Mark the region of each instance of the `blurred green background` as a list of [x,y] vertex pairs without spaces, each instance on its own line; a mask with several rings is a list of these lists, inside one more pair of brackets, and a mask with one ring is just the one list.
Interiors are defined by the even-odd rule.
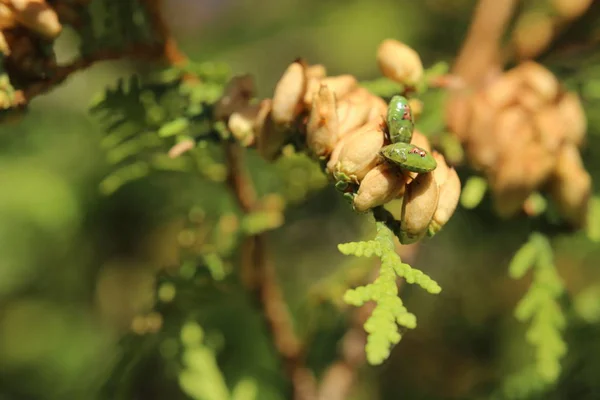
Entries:
[[[225,284],[181,288],[184,299],[164,321],[160,334],[129,335],[132,318],[153,308],[155,283],[161,269],[177,267],[180,257],[178,239],[187,211],[197,204],[218,214],[232,208],[221,186],[187,174],[156,174],[126,185],[111,196],[102,196],[97,187],[110,170],[100,145],[103,131],[86,112],[91,99],[121,76],[127,76],[140,67],[127,61],[97,65],[70,78],[65,84],[33,101],[25,117],[0,126],[0,399],[186,399],[177,384],[178,364],[173,355],[180,322],[190,317],[200,322],[214,348],[228,384],[250,375],[260,383],[259,399],[282,399],[283,382],[274,353],[267,342],[259,317],[240,291]],[[505,377],[531,361],[534,354],[524,339],[525,326],[514,319],[512,312],[529,281],[515,282],[505,272],[512,255],[526,239],[531,227],[527,221],[499,221],[485,204],[473,212],[459,209],[443,232],[422,244],[413,264],[437,280],[444,289],[437,297],[406,286],[401,294],[408,309],[418,316],[418,329],[407,333],[383,366],[362,368],[353,399],[488,399]],[[298,56],[327,66],[329,74],[351,73],[364,80],[379,77],[374,53],[382,38],[394,37],[419,50],[425,65],[452,60],[465,33],[474,2],[465,0],[353,0],[349,1],[285,0],[165,0],[165,15],[182,49],[195,61],[224,61],[236,72],[255,74],[261,98],[269,96],[286,66]],[[343,257],[336,244],[371,236],[372,228],[369,218],[355,215],[330,186],[313,192],[286,211],[286,224],[269,234],[280,277],[293,312],[302,319],[316,283],[333,271],[358,264],[369,267],[374,261]],[[600,269],[600,249],[580,233],[555,239],[556,261],[570,296],[564,301],[572,320],[567,332],[569,351],[560,383],[545,399],[600,399]],[[312,357],[317,367],[333,356],[346,319],[342,313],[325,307],[317,313],[322,338]],[[591,124],[585,162],[595,182],[599,179],[600,124]],[[288,186],[290,179],[258,160],[252,159],[253,171],[269,190]],[[76,43],[67,31],[57,44],[56,52],[64,61],[72,57]],[[588,102],[589,114],[600,110]],[[568,69],[565,80],[577,77]]]

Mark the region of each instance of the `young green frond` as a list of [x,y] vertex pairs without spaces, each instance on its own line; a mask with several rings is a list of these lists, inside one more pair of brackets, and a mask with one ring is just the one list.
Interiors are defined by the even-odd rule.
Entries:
[[600,242],[600,196],[593,196],[590,202],[590,208],[588,222],[587,220],[586,232],[589,239],[594,242]]
[[241,379],[230,394],[224,376],[220,370],[213,350],[204,344],[204,332],[201,326],[193,322],[189,322],[181,329],[181,341],[184,348],[182,361],[184,368],[179,374],[179,384],[182,390],[194,400],[254,400],[257,396],[257,387],[254,381],[247,379]]
[[[222,135],[222,122],[213,119],[213,107],[223,92],[225,75],[229,75],[229,71],[220,65],[194,64],[185,68],[170,68],[142,79],[135,75],[127,81],[120,79],[115,88],[108,88],[103,95],[94,102],[90,109],[91,114],[100,120],[106,132],[102,145],[106,152],[107,161],[115,168],[102,184],[102,193],[109,194],[130,181],[144,177],[153,171],[191,171],[195,169],[204,174],[212,169],[207,165],[209,158],[204,157],[193,162],[184,162],[177,155],[195,147],[196,142],[210,141]],[[183,76],[191,70],[202,80],[193,83],[187,82]],[[174,155],[164,155],[175,147]]]
[[548,384],[555,382],[561,373],[560,359],[566,354],[567,347],[562,335],[567,320],[557,300],[564,290],[564,285],[556,270],[553,258],[553,251],[547,237],[539,233],[533,233],[528,241],[516,253],[510,265],[509,274],[513,279],[518,279],[524,276],[528,270],[533,270],[533,281],[527,292],[517,305],[514,316],[521,322],[530,321],[530,326],[526,334],[526,340],[536,348],[536,371],[540,378]]
[[376,222],[377,234],[374,240],[341,244],[337,247],[343,254],[361,257],[378,256],[381,260],[379,275],[373,283],[347,290],[344,296],[344,302],[359,307],[370,301],[376,301],[376,306],[371,315],[364,325],[365,330],[368,334],[366,349],[367,358],[370,364],[375,365],[380,364],[388,358],[392,347],[400,341],[401,337],[399,326],[411,329],[416,328],[416,316],[407,310],[398,296],[398,290],[396,282],[397,277],[405,278],[406,282],[411,284],[415,283],[430,293],[436,294],[441,291],[441,287],[426,274],[402,262],[395,249],[394,234],[383,222]]
[[284,220],[283,214],[277,210],[271,211],[258,211],[247,214],[244,216],[241,222],[241,229],[244,234],[249,235],[255,235],[278,228],[283,224]]

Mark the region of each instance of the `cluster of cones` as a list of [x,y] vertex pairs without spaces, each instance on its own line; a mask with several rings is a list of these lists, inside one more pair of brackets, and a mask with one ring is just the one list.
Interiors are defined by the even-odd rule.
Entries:
[[[355,77],[351,75],[328,76],[323,65],[308,65],[302,60],[297,60],[289,66],[277,84],[272,98],[252,104],[253,84],[248,76],[240,77],[233,80],[215,109],[216,116],[227,121],[229,129],[243,145],[255,147],[264,158],[271,160],[277,157],[285,145],[300,137],[310,154],[322,161],[329,176],[336,182],[342,181],[353,199],[354,208],[360,212],[385,204],[396,198],[403,198],[402,227],[407,242],[416,241],[427,233],[433,234],[446,223],[455,210],[460,193],[460,182],[454,170],[449,167],[441,154],[433,152],[438,166],[433,172],[420,174],[406,172],[385,162],[378,152],[389,142],[385,119],[387,104],[380,98],[359,85]],[[423,69],[420,58],[416,52],[400,42],[387,39],[378,48],[377,58],[380,68],[385,76],[406,86],[414,86],[422,79]],[[411,143],[431,152],[430,143],[424,135],[415,130]]]
[[62,27],[57,14],[54,9],[43,0],[0,0],[0,29],[2,34],[0,36],[0,50],[6,55],[10,55],[13,49],[17,47],[11,40],[13,36],[11,33],[20,27],[32,31],[41,36],[48,39],[54,39],[61,33]]
[[[0,0],[0,53],[4,59],[2,66],[3,74],[0,78],[0,109],[9,108],[18,102],[15,96],[15,92],[4,71],[12,69],[19,77],[38,76],[56,64],[54,58],[47,56],[48,51],[44,51],[44,45],[50,46],[51,40],[56,38],[63,30],[56,9],[47,4],[45,0]],[[62,8],[61,3],[57,2],[56,7]]]
[[523,59],[531,59],[539,55],[548,48],[550,44],[571,22],[580,17],[589,9],[594,0],[547,0],[544,2],[531,2],[516,20],[515,27],[511,34],[511,44],[517,56]]
[[493,192],[497,212],[503,216],[512,216],[523,210],[528,211],[528,200],[535,191],[546,190],[557,206],[563,217],[572,224],[579,227],[585,225],[591,188],[591,178],[583,166],[579,151],[584,142],[587,126],[586,118],[579,97],[574,93],[565,91],[552,73],[542,66],[531,61],[525,61],[514,68],[496,76],[476,91],[454,94],[448,103],[446,119],[450,128],[462,142],[472,166],[484,173]]

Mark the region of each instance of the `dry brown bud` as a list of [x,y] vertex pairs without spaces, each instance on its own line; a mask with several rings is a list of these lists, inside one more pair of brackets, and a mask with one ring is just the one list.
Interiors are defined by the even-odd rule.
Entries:
[[522,172],[525,176],[525,182],[530,191],[542,185],[547,180],[551,173],[554,166],[555,160],[554,155],[549,152],[540,144],[532,144],[526,148],[524,155],[525,158]]
[[526,87],[523,87],[520,92],[519,97],[519,105],[529,112],[534,113],[538,111],[549,103],[542,97],[537,93],[530,88]]
[[409,98],[409,105],[411,109],[413,117],[415,121],[418,121],[423,112],[424,108],[424,102],[420,100],[415,98],[411,98],[410,100]]
[[303,97],[303,103],[305,108],[309,108],[312,106],[312,102],[314,97],[318,91],[321,85],[322,78],[311,77],[307,81],[306,90]]
[[59,21],[58,17],[54,10],[43,0],[10,0],[8,6],[14,10],[14,16],[20,23],[46,37],[52,39],[58,36],[62,30],[62,26]]
[[342,136],[364,125],[368,120],[372,107],[369,101],[357,102],[351,102],[347,97],[343,101],[339,102],[338,109],[338,117],[340,122],[339,131],[339,135]]
[[347,74],[336,76],[323,78],[320,84],[327,85],[334,94],[335,94],[336,98],[341,99],[350,93],[358,87],[358,80],[352,75]]
[[255,141],[254,130],[254,125],[261,108],[261,104],[254,104],[243,108],[233,113],[228,120],[228,127],[232,134],[242,146],[249,146]]
[[337,143],[334,147],[334,149],[331,154],[327,163],[326,168],[326,172],[331,175],[336,171],[336,167],[338,163],[340,153],[344,146],[346,141],[350,135],[350,134],[342,137]]
[[[506,215],[512,214],[520,209],[522,203],[527,197],[528,193],[528,189],[522,180],[523,180],[522,162],[525,148],[517,146],[511,151],[507,151],[501,159],[503,161],[494,169],[489,177],[491,189],[495,193],[495,197],[503,208],[501,214]],[[515,201],[508,201],[509,199]]]
[[591,177],[584,168],[578,149],[573,145],[566,145],[561,149],[551,183],[550,192],[563,216],[571,223],[576,226],[580,227],[585,225],[587,217],[589,201],[591,194]]
[[351,103],[364,103],[369,102],[372,95],[368,90],[363,87],[357,86],[346,94],[343,98],[343,101],[347,101]]
[[338,101],[336,102],[337,106],[336,113],[337,111],[338,118],[340,121],[344,121],[350,115],[351,111],[354,106],[354,103],[351,103],[345,99],[346,100]]
[[388,106],[386,102],[378,96],[371,95],[370,98],[371,106],[371,110],[368,116],[368,121],[379,121],[383,118],[384,119],[387,112]]
[[383,75],[399,83],[413,86],[420,81],[423,75],[423,66],[420,58],[417,52],[405,44],[393,39],[386,39],[380,45],[377,52],[377,60]]
[[273,121],[277,124],[286,125],[292,122],[302,110],[302,99],[306,91],[307,81],[305,73],[305,67],[302,62],[296,61],[288,66],[282,77],[276,85],[272,102],[272,115]]
[[445,106],[445,120],[448,127],[463,143],[468,137],[468,125],[470,120],[471,108],[471,103],[468,95],[460,93],[455,93],[450,96]]
[[514,69],[501,75],[492,81],[487,87],[484,92],[488,104],[495,108],[503,108],[515,104],[519,100],[520,90],[522,86],[522,76]]
[[508,149],[503,153],[502,162],[497,168],[497,179],[494,183],[495,189],[499,191],[509,190],[514,187],[523,188],[530,191],[541,185],[549,176],[552,170],[554,163],[554,157],[539,143],[534,142],[522,147],[515,147]]
[[[454,93],[447,104],[446,115],[448,125],[464,144],[471,165],[485,173],[494,196],[494,205],[498,215],[508,217],[527,207],[525,203],[534,191],[547,187],[556,162],[556,158],[562,147],[569,143],[580,145],[584,139],[587,123],[583,109],[577,95],[563,92],[558,80],[548,69],[532,61],[526,61],[503,73],[499,70],[490,73],[488,82],[473,93],[463,92]],[[580,174],[580,181],[585,181],[584,174]],[[436,227],[432,224],[430,231]]]
[[522,58],[533,58],[540,54],[543,50],[547,48],[553,37],[554,32],[553,21],[551,17],[545,13],[536,11],[524,14],[518,21],[512,34],[512,40],[518,55]]
[[18,25],[18,23],[14,16],[13,10],[9,8],[5,3],[0,2],[0,30],[3,30],[7,29],[12,28]]
[[216,104],[214,114],[216,119],[225,119],[227,118],[236,111],[245,107],[248,105],[255,92],[255,84],[251,75],[242,75],[240,76],[233,77],[227,85],[222,96]]
[[548,151],[555,154],[559,149],[565,139],[566,126],[566,122],[556,106],[550,106],[541,110],[533,116],[534,125],[536,129],[536,138],[544,147]]
[[553,73],[541,65],[531,61],[527,61],[520,64],[517,69],[522,78],[524,85],[530,88],[542,98],[546,102],[550,102],[555,100],[559,92],[560,85]]
[[424,174],[419,174],[411,183],[407,185],[402,208],[401,227],[400,237],[401,243],[405,244],[414,243],[424,236],[437,208],[439,196],[439,189],[432,173],[426,173]]
[[[498,148],[502,153],[504,149],[509,149],[514,146],[523,146],[532,141],[533,137],[533,130],[521,128],[529,123],[528,119],[529,117],[523,108],[519,106],[512,106],[500,111],[496,120],[493,132],[489,132],[494,136]],[[529,132],[532,135],[528,136]]]
[[369,171],[361,182],[357,194],[354,198],[354,207],[356,211],[363,212],[371,208],[384,204],[401,195],[405,187],[405,180],[402,174],[395,168],[387,164],[380,164]]
[[339,123],[336,108],[336,103],[334,95],[327,86],[322,85],[319,91],[314,97],[313,104],[307,124],[306,139],[308,146],[317,157],[324,157],[330,154],[338,140]]
[[358,182],[360,182],[368,172],[380,162],[378,153],[384,142],[384,134],[380,126],[372,124],[368,124],[346,135],[335,147],[341,146],[335,158],[333,154],[327,166],[330,171],[342,173]]
[[321,85],[326,85],[335,95],[336,99],[340,100],[352,91],[358,86],[358,82],[354,76],[347,74],[345,75],[333,76],[320,79],[314,78],[309,79],[306,91],[304,94],[303,101],[306,108],[311,106],[313,97],[318,91]]
[[587,9],[591,6],[593,0],[551,0],[554,8],[563,18],[568,19],[574,19],[580,16],[585,13]]
[[260,104],[260,108],[255,123],[254,131],[257,151],[262,157],[268,160],[274,160],[279,153],[286,139],[285,131],[276,125],[271,117],[272,107],[272,101],[269,99],[265,99]]
[[0,30],[0,52],[1,52],[6,56],[10,55],[10,49],[5,37],[3,33]]
[[442,154],[434,150],[431,154],[436,161],[437,165],[436,169],[431,172],[438,187],[440,187],[444,184],[448,177],[449,169],[445,159]]
[[478,169],[489,169],[496,163],[498,155],[498,149],[492,134],[497,110],[492,107],[488,104],[479,92],[472,98],[472,116],[469,128],[469,141],[467,147],[473,166]]
[[[500,216],[511,216],[520,210],[532,191],[542,185],[548,178],[553,169],[554,157],[540,144],[532,142],[524,146],[514,146],[505,150],[502,155],[501,162],[495,169],[495,174],[491,176],[491,187],[495,194],[495,208]],[[534,129],[529,125],[524,125],[521,129]]]
[[565,134],[566,140],[580,147],[584,142],[587,129],[587,119],[579,97],[576,93],[568,92],[562,96],[557,105],[558,107],[558,111],[566,123],[565,129]]
[[430,227],[430,230],[434,233],[438,232],[449,220],[454,213],[458,204],[461,192],[461,182],[454,168],[449,168],[446,179],[443,184],[439,187],[439,198],[436,210],[432,219]]
[[308,66],[306,69],[306,76],[309,80],[314,78],[319,79],[325,78],[326,76],[326,67],[320,64],[316,64],[314,65]]

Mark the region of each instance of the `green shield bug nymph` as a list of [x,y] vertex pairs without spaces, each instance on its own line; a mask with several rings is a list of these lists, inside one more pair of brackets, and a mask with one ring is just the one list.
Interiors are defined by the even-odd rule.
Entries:
[[379,153],[388,161],[408,171],[420,173],[426,173],[432,171],[437,167],[437,163],[434,157],[426,151],[412,144],[399,142],[384,146]]
[[402,142],[405,143],[410,143],[414,128],[414,122],[411,109],[407,98],[397,95],[392,97],[388,106],[386,121],[391,142],[396,143]]

